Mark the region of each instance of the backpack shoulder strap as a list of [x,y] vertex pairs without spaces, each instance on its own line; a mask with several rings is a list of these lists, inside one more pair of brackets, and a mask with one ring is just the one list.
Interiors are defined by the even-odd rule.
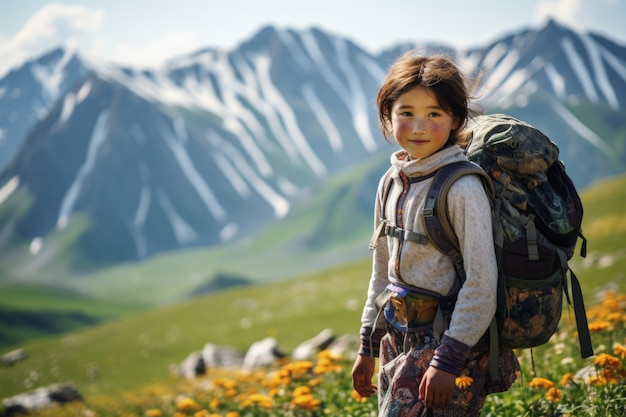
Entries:
[[[466,277],[459,242],[450,220],[447,208],[447,196],[450,189],[456,180],[465,175],[478,175],[490,197],[495,197],[495,188],[490,176],[478,165],[469,161],[462,161],[444,166],[437,172],[429,190],[423,213],[428,236],[433,244],[442,252],[450,256],[455,268],[459,287],[464,283]],[[499,346],[497,321],[494,315],[490,323],[489,330],[489,345],[490,352],[499,352]],[[498,382],[500,378],[498,363],[499,354],[490,354],[489,370],[491,379]],[[452,297],[456,298],[456,294]]]
[[370,250],[374,250],[377,247],[378,239],[385,234],[385,229],[387,222],[385,218],[385,209],[389,194],[393,185],[392,170],[393,169],[389,169],[384,175],[382,188],[381,217],[380,221],[378,226],[374,232],[371,238],[368,246]]
[[450,189],[456,180],[465,175],[477,175],[482,179],[486,190],[491,196],[495,195],[494,186],[488,174],[477,164],[467,161],[461,161],[441,167],[435,176],[428,192],[423,212],[428,236],[437,249],[450,256],[454,264],[458,276],[462,281],[466,278],[458,240],[451,223],[447,209],[447,196]]

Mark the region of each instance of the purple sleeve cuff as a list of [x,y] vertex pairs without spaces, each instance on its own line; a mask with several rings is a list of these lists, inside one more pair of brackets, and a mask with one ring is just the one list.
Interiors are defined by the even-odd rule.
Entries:
[[363,327],[360,331],[360,340],[361,340],[359,352],[358,353],[362,355],[366,355],[372,357],[378,357],[380,348],[380,341],[387,331],[384,329],[373,329],[370,327]]
[[429,365],[455,375],[460,375],[462,370],[465,366],[470,353],[471,347],[453,338],[443,335],[440,346],[435,350],[435,354]]

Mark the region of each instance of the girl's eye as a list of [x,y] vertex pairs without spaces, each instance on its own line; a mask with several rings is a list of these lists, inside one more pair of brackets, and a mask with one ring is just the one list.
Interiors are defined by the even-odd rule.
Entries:
[[437,112],[431,112],[429,115],[429,117],[437,117],[441,115]]

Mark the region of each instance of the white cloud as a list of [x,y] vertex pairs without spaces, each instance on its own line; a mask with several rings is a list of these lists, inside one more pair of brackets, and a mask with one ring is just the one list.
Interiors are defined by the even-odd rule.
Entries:
[[567,24],[574,25],[579,22],[578,20],[582,4],[581,0],[539,0],[535,7],[533,19],[535,23],[542,23],[551,18]]
[[67,5],[56,3],[48,3],[31,16],[12,38],[0,37],[0,54],[3,58],[0,62],[0,76],[15,66],[20,65],[26,60],[37,54],[61,45],[75,46],[79,44],[84,44],[86,40],[93,39],[85,35],[94,34],[101,28],[104,17],[104,11],[92,9],[81,5]]
[[112,60],[120,64],[143,68],[160,66],[167,59],[173,56],[180,55],[196,50],[201,46],[196,37],[193,31],[188,30],[180,32],[170,32],[147,44],[139,46],[135,46],[128,42],[124,42],[116,46],[113,51]]

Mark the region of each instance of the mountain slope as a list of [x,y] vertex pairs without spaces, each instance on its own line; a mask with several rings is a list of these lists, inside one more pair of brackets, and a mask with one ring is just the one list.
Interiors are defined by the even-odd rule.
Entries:
[[546,26],[538,30],[530,29],[500,39],[485,47],[466,50],[459,59],[471,68],[483,68],[485,72],[482,106],[492,112],[497,111],[508,113],[531,123],[546,133],[561,148],[561,157],[571,169],[569,173],[578,187],[582,188],[599,178],[607,178],[623,171],[626,155],[624,145],[626,139],[626,47],[610,43],[598,35],[578,33],[551,20]]
[[[85,214],[90,225],[77,245],[89,260],[112,262],[124,259],[141,259],[148,255],[187,246],[212,245],[237,237],[249,236],[269,220],[286,215],[292,195],[344,166],[348,160],[359,159],[376,150],[366,104],[375,84],[367,66],[372,66],[371,58],[351,43],[314,31],[297,34],[267,28],[235,52],[200,51],[159,73],[135,72],[109,67],[94,68],[94,74],[67,95],[75,98],[58,104],[28,137],[19,157],[3,173],[4,184],[19,178],[19,188],[27,189],[27,197],[32,201],[25,215],[20,208],[2,222],[12,225],[15,235],[33,238],[44,236],[65,225],[71,214]],[[289,52],[295,42],[310,53],[293,58]],[[323,55],[336,53],[348,58],[333,64]],[[273,78],[282,79],[284,73],[293,74],[279,91]],[[272,65],[266,49],[286,58]]]
[[28,133],[40,120],[44,118],[52,106],[72,88],[74,84],[78,82],[89,74],[89,70],[79,57],[71,51],[58,48],[49,52],[17,69],[10,72],[0,80],[0,171],[7,166],[22,146],[24,138]]
[[[339,172],[389,155],[390,149],[379,135],[373,98],[390,62],[406,45],[372,56],[354,43],[317,29],[298,31],[279,29],[267,27],[232,51],[206,49],[173,60],[157,71],[138,71],[85,61],[78,55],[56,61],[76,63],[53,66],[63,69],[56,99],[22,137],[20,149],[0,174],[0,246],[9,272],[4,279],[56,281],[67,275],[114,263],[141,261],[160,253],[192,248],[220,246],[230,242],[241,245],[257,236],[273,222],[293,212],[301,201],[314,197],[322,185]],[[579,189],[598,179],[619,174],[626,169],[626,48],[599,36],[578,33],[550,21],[544,28],[524,30],[483,46],[463,50],[427,45],[426,49],[446,51],[456,56],[469,71],[484,69],[484,93],[479,103],[489,112],[504,111],[538,126],[561,147],[561,155]],[[311,231],[312,239],[333,246],[340,229],[330,205],[319,210],[330,210]],[[341,211],[360,213],[363,200],[337,200]],[[366,174],[368,191],[376,188],[377,176]],[[14,73],[28,72],[37,60]],[[349,196],[353,191],[348,183],[342,193]],[[1,82],[7,85],[16,82],[7,76]],[[302,251],[303,258],[309,246],[294,246]],[[353,233],[368,234],[364,228]],[[265,244],[266,250],[278,250]]]

